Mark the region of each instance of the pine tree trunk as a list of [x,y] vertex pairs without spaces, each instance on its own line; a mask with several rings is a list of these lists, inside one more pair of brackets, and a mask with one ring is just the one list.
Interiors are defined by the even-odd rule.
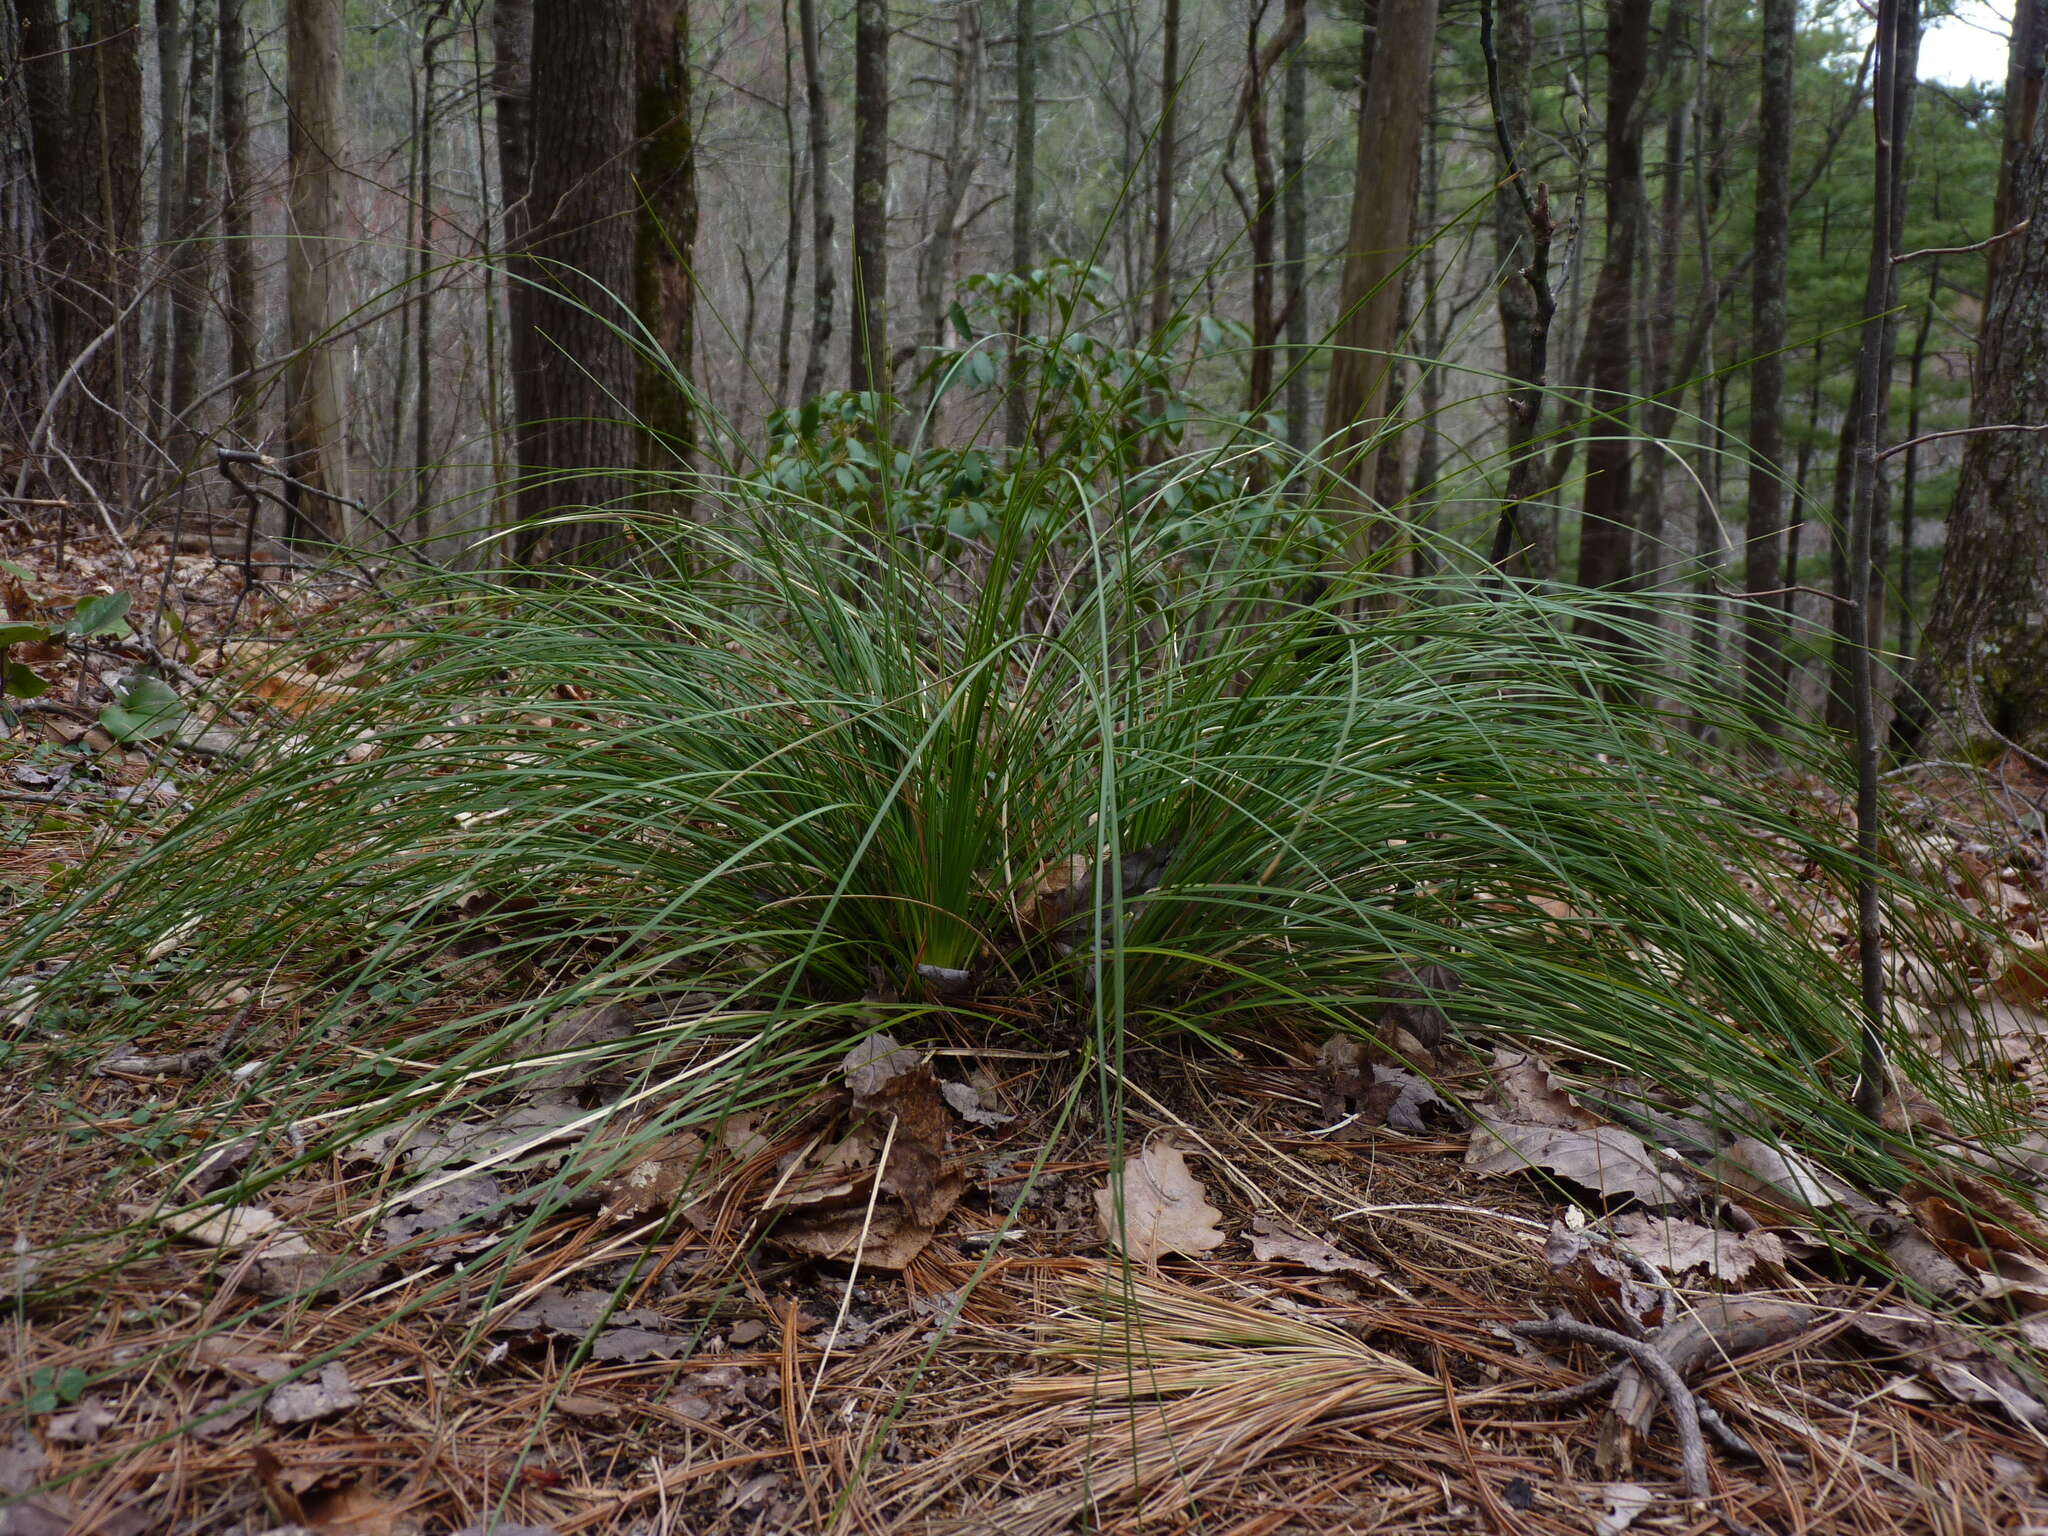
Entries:
[[1889,434],[1891,390],[1896,358],[1897,269],[1878,253],[1899,251],[1904,229],[1906,151],[1916,90],[1920,25],[1917,0],[1902,0],[1893,79],[1874,85],[1877,195],[1883,227],[1875,232],[1863,296],[1863,328],[1835,471],[1833,564],[1837,595],[1851,600],[1835,604],[1827,724],[1846,733],[1857,726],[1858,653],[1875,651],[1883,642],[1884,589],[1871,570],[1882,570],[1885,488],[1877,454]]
[[1307,157],[1307,65],[1304,48],[1298,42],[1285,63],[1282,117],[1282,236],[1287,288],[1283,306],[1288,368],[1285,392],[1289,447],[1299,454],[1308,451],[1311,431],[1310,412],[1308,281],[1308,206],[1305,172]]
[[2039,755],[2048,755],[2048,433],[2038,429],[2048,418],[2048,111],[2040,110],[2039,80],[2048,49],[2048,9],[2038,0],[2022,0],[2015,26],[2008,140],[2024,132],[2000,182],[2001,229],[2030,219],[2025,233],[1999,247],[1981,328],[1971,424],[1983,428],[2022,427],[2034,430],[1986,430],[1965,438],[1958,485],[1949,515],[1945,554],[1914,674],[1914,695],[1900,712],[1899,745],[1917,748],[1930,736],[1952,732],[1967,748],[1997,750],[1991,730]]
[[236,380],[232,421],[247,428],[257,366],[256,274],[252,236],[251,203],[253,192],[246,82],[247,52],[242,17],[243,0],[219,0],[217,15],[218,47],[218,120],[222,173],[221,220],[230,377]]
[[641,465],[654,471],[689,467],[696,447],[696,413],[687,390],[693,380],[696,297],[692,270],[699,215],[689,56],[689,0],[638,0],[636,23],[637,176],[636,201],[639,208],[635,257],[635,304],[640,319],[664,357],[639,360],[637,385],[638,415],[648,429],[641,437]]
[[1791,200],[1791,167],[1796,53],[1797,0],[1762,0],[1762,47],[1751,298],[1749,448],[1744,584],[1755,596],[1743,617],[1745,687],[1758,724],[1769,731],[1785,699],[1781,654],[1790,633],[1775,593],[1785,583],[1782,551],[1786,510],[1784,408]]
[[799,0],[799,21],[806,91],[808,148],[811,175],[812,275],[812,312],[806,364],[800,394],[803,400],[815,398],[823,389],[826,355],[833,326],[835,268],[833,257],[834,220],[830,203],[828,98],[824,79],[818,0]]
[[923,338],[936,352],[946,344],[946,299],[952,288],[954,257],[961,216],[980,160],[985,123],[984,78],[984,38],[979,0],[964,0],[956,9],[952,59],[953,69],[937,207],[932,211],[931,230],[920,263],[920,319]]
[[[287,465],[294,477],[333,496],[349,496],[345,354],[327,336],[348,312],[346,169],[344,91],[345,7],[342,0],[289,0],[285,19],[290,114],[287,273],[288,321],[292,358],[287,370]],[[292,491],[296,509],[285,536],[337,542],[352,535],[344,507],[326,497]]]
[[1550,337],[1556,302],[1549,282],[1554,227],[1547,188],[1532,185],[1524,157],[1529,120],[1529,72],[1534,50],[1533,26],[1526,0],[1500,0],[1494,9],[1482,11],[1482,50],[1487,50],[1496,139],[1501,148],[1505,177],[1495,193],[1492,210],[1496,260],[1504,275],[1495,288],[1508,390],[1507,486],[1491,553],[1495,565],[1515,567],[1541,581],[1555,576],[1558,557],[1554,518],[1547,509],[1530,505],[1545,492],[1545,457],[1535,444],[1546,401]]
[[[1033,263],[1036,190],[1037,44],[1034,0],[1015,0],[1016,61],[1015,65],[1016,125],[1012,180],[1010,270],[1020,282],[1027,277]],[[1026,362],[1021,349],[1021,338],[1029,333],[1033,307],[1028,296],[1020,296],[1012,306],[1009,323],[1011,333],[1005,396],[1005,440],[1013,453],[1020,451],[1029,433],[1031,402],[1026,383]]]
[[143,135],[139,8],[136,0],[81,0],[72,7],[68,111],[56,154],[59,217],[51,229],[51,264],[58,282],[53,309],[57,367],[67,367],[90,347],[93,351],[61,405],[56,430],[62,444],[101,497],[116,506],[129,502],[133,480],[131,410],[141,358],[141,328],[132,306],[137,277],[134,259],[143,239]]
[[[1364,109],[1360,116],[1353,193],[1325,410],[1324,434],[1331,446],[1332,464],[1349,490],[1339,492],[1364,512],[1370,509],[1370,491],[1377,481],[1374,447],[1385,418],[1389,359],[1398,338],[1402,293],[1401,271],[1410,257],[1415,193],[1436,37],[1437,0],[1381,0]],[[1362,523],[1351,539],[1351,556],[1362,560],[1369,552],[1369,524]]]
[[1161,102],[1155,149],[1155,173],[1150,270],[1150,330],[1155,341],[1167,328],[1175,309],[1172,280],[1172,251],[1178,158],[1178,110],[1181,85],[1179,57],[1181,26],[1181,0],[1163,0]]
[[28,75],[21,67],[22,27],[11,3],[0,9],[0,477],[10,489],[18,471],[16,455],[23,452],[47,400],[50,345],[48,287],[41,272],[43,253],[42,213],[35,180],[34,139]]
[[853,148],[853,278],[849,389],[886,395],[890,392],[888,234],[890,160],[889,133],[889,55],[890,29],[886,0],[856,0],[854,141]]
[[179,243],[171,256],[172,321],[166,404],[172,431],[172,456],[182,467],[199,439],[196,424],[187,418],[197,398],[211,257],[216,242],[205,237],[211,220],[213,168],[214,64],[217,51],[211,17],[196,7],[189,20],[187,81],[181,157],[182,184],[176,206],[174,231]]
[[1258,31],[1261,11],[1254,14],[1246,37],[1246,73],[1238,111],[1245,125],[1255,186],[1248,229],[1251,264],[1251,341],[1247,385],[1247,413],[1257,413],[1271,408],[1280,320],[1275,297],[1278,262],[1279,181],[1272,146],[1268,105],[1270,78],[1306,30],[1305,0],[1287,0],[1280,29],[1262,45]]
[[530,323],[513,327],[512,345],[524,532],[518,548],[527,559],[557,558],[584,565],[614,563],[625,553],[615,513],[632,489],[625,474],[639,454],[628,416],[634,399],[635,355],[619,328],[618,296],[632,294],[636,199],[631,182],[634,117],[634,0],[534,0],[530,83],[531,189],[521,275],[529,282]]
[[1609,0],[1607,30],[1608,94],[1605,135],[1606,169],[1605,252],[1588,315],[1583,363],[1593,407],[1602,414],[1590,423],[1577,579],[1582,586],[1607,588],[1625,586],[1634,576],[1635,509],[1631,497],[1630,394],[1633,374],[1636,269],[1641,241],[1643,118],[1639,103],[1647,81],[1651,11],[1650,0]]

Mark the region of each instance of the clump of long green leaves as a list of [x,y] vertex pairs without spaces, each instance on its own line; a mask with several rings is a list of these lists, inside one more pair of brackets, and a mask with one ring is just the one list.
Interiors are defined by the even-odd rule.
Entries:
[[[1742,874],[1791,852],[1840,873],[1839,832],[1736,766],[1753,732],[1721,677],[1673,664],[1652,608],[1453,573],[1408,580],[1374,568],[1303,583],[1300,551],[1279,540],[1157,538],[1107,506],[1053,536],[1015,508],[987,542],[913,540],[754,482],[725,482],[691,521],[636,520],[633,568],[529,582],[423,572],[373,637],[324,636],[325,660],[359,664],[342,701],[266,738],[251,761],[140,850],[114,856],[28,931],[15,953],[68,949],[69,962],[38,991],[138,1034],[237,983],[307,982],[289,1101],[360,1106],[340,1127],[498,1090],[564,1009],[616,998],[672,1004],[646,1051],[750,1034],[664,1101],[672,1119],[709,1116],[805,1082],[835,1037],[944,1010],[1024,1033],[1084,1026],[1113,1054],[1130,1031],[1245,1037],[1275,1018],[1362,1030],[1397,990],[1392,973],[1442,963],[1461,981],[1450,1012],[1474,1034],[1525,1039],[1783,1129],[1832,1156],[1857,1140],[1845,1089],[1856,1026],[1844,975],[1750,895]],[[1138,890],[1096,875],[1143,847],[1154,871]],[[1085,899],[1049,924],[1046,895],[1063,869]],[[1573,638],[1596,600],[1606,644]]]

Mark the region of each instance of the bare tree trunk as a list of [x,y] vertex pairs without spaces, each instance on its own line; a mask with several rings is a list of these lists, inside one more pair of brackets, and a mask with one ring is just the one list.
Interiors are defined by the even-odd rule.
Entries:
[[1493,199],[1492,216],[1497,264],[1509,274],[1495,288],[1503,346],[1504,372],[1508,380],[1507,485],[1491,553],[1495,566],[1517,565],[1541,581],[1556,575],[1557,553],[1554,519],[1541,509],[1532,519],[1523,510],[1545,490],[1545,457],[1535,445],[1548,383],[1550,333],[1556,305],[1549,274],[1555,228],[1546,185],[1532,186],[1521,157],[1529,120],[1529,71],[1535,46],[1527,0],[1499,0],[1498,8],[1481,8],[1481,41],[1488,71],[1496,137],[1505,176]]
[[434,395],[432,359],[434,314],[432,276],[438,257],[435,244],[435,135],[438,119],[439,51],[449,38],[448,15],[452,0],[427,0],[422,21],[420,102],[416,129],[418,180],[416,199],[419,238],[414,257],[414,370],[416,377],[413,429],[415,493],[413,516],[416,537],[430,535],[435,476],[432,432]]
[[636,243],[635,302],[640,319],[667,360],[640,359],[637,387],[638,413],[643,426],[641,463],[649,469],[688,468],[696,447],[696,411],[689,397],[695,339],[695,289],[692,268],[699,216],[690,72],[688,0],[638,0],[637,33],[638,222]]
[[135,0],[80,0],[73,6],[68,118],[56,151],[60,218],[51,222],[51,266],[59,284],[53,309],[57,361],[64,365],[97,342],[98,348],[62,405],[57,428],[70,454],[109,503],[126,504],[133,488],[131,409],[141,363],[140,328],[130,306],[138,281],[133,257],[143,239],[143,138],[139,8]]
[[47,401],[51,341],[47,283],[42,273],[43,247],[42,212],[35,180],[34,135],[28,74],[20,63],[24,29],[11,2],[0,10],[0,471],[13,481],[13,451],[26,448],[28,436]]
[[220,0],[217,8],[219,97],[219,132],[222,160],[221,220],[230,375],[238,381],[231,421],[246,428],[257,368],[256,280],[252,235],[251,201],[253,189],[247,109],[246,72],[247,53],[242,20],[243,0]]
[[1935,720],[1943,720],[1964,743],[1996,746],[1993,730],[2037,755],[2048,754],[2048,543],[2048,436],[2038,426],[2048,420],[2048,111],[2041,111],[2041,76],[2048,57],[2048,2],[2020,0],[2015,18],[2006,105],[2008,146],[2018,145],[2003,167],[1998,203],[2001,230],[2030,220],[2024,234],[1998,247],[1980,333],[1971,424],[1988,429],[1965,438],[1959,481],[1949,515],[1944,557],[1909,695],[1903,703],[1895,734],[1902,748],[1917,749]]
[[[618,297],[632,293],[635,225],[630,169],[634,134],[634,0],[535,0],[532,32],[530,213],[522,266],[530,285],[531,323],[514,328],[512,339],[521,471],[522,556],[600,565],[621,559],[625,545],[614,515],[632,489],[623,473],[638,457],[630,420],[635,384],[634,353],[619,329]],[[551,514],[567,516],[542,527]]]
[[[1032,268],[1036,190],[1037,48],[1035,0],[1014,0],[1015,52],[1016,130],[1013,162],[1010,269],[1020,283]],[[1020,295],[1011,312],[1005,404],[1005,441],[1014,454],[1021,450],[1029,433],[1031,409],[1021,338],[1028,334],[1033,309],[1028,295]]]
[[[159,85],[156,130],[157,157],[155,244],[162,256],[175,266],[176,255],[164,249],[177,235],[183,176],[181,106],[184,93],[179,0],[153,0],[153,31]],[[151,304],[153,313],[144,405],[152,439],[161,443],[164,437],[175,291],[171,285],[159,285]]]
[[789,0],[781,0],[781,15],[784,40],[782,117],[787,171],[786,196],[787,225],[784,246],[784,268],[776,335],[776,367],[773,409],[787,407],[801,241],[804,175],[795,122],[795,96],[792,59],[800,47],[792,26]]
[[1265,8],[1261,3],[1251,14],[1246,39],[1246,70],[1237,114],[1246,129],[1255,185],[1247,218],[1251,263],[1251,347],[1247,385],[1247,412],[1256,413],[1269,408],[1274,390],[1275,360],[1280,327],[1275,298],[1279,207],[1279,182],[1273,157],[1268,108],[1268,82],[1283,57],[1292,52],[1306,28],[1305,0],[1287,0],[1280,29],[1262,47],[1259,36]]
[[[1912,656],[1915,586],[1914,576],[1919,456],[1919,447],[1910,445],[1904,453],[1901,481],[1897,648],[1902,664]],[[1921,434],[1921,389],[1940,279],[1940,257],[1930,259],[1928,299],[1922,304],[1908,366],[1908,413],[1904,434],[1911,445]]]
[[818,0],[799,0],[799,18],[806,89],[808,146],[811,173],[812,269],[812,317],[806,364],[800,394],[804,400],[815,398],[823,389],[825,361],[833,323],[834,295],[833,237],[834,222],[830,203],[828,98],[823,74]]
[[934,350],[943,348],[946,340],[946,299],[951,287],[954,256],[961,215],[980,158],[985,122],[984,64],[985,48],[979,0],[964,0],[956,9],[952,84],[938,207],[933,210],[931,230],[920,264],[920,315],[923,335]]
[[1176,193],[1180,75],[1181,0],[1163,0],[1161,103],[1155,150],[1155,179],[1150,270],[1150,329],[1155,341],[1168,327],[1175,309],[1172,280],[1172,258],[1174,203]]
[[[495,119],[500,188],[499,251],[513,253],[523,250],[528,242],[532,208],[531,86],[534,0],[494,0],[492,20],[492,65],[490,84]],[[520,373],[532,351],[519,340],[533,329],[534,296],[522,270],[508,263],[505,283],[506,361],[511,399],[510,413],[499,414],[500,429],[494,449],[500,483],[516,477],[522,403],[531,399],[533,386],[521,382]]]
[[[1388,360],[1398,337],[1402,292],[1401,273],[1411,254],[1413,211],[1437,20],[1437,0],[1381,0],[1365,106],[1361,114],[1349,230],[1339,294],[1339,320],[1334,334],[1324,429],[1332,447],[1332,462],[1360,511],[1369,509],[1369,488],[1375,484],[1374,450],[1385,412]],[[1362,559],[1368,551],[1369,524],[1362,520],[1351,540],[1351,556]]]
[[1896,19],[1897,36],[1879,43],[1879,60],[1889,62],[1890,75],[1881,74],[1873,86],[1873,121],[1876,140],[1876,211],[1863,302],[1864,320],[1834,483],[1836,591],[1850,601],[1836,605],[1827,722],[1843,732],[1856,729],[1861,712],[1858,681],[1883,637],[1883,584],[1872,577],[1881,564],[1884,485],[1877,454],[1889,430],[1889,403],[1896,356],[1897,271],[1885,254],[1899,249],[1904,230],[1905,154],[1917,84],[1919,0],[1902,0],[1885,11]]
[[[345,240],[348,234],[344,171],[343,66],[346,27],[344,0],[289,0],[286,19],[290,117],[287,276],[291,361],[287,371],[287,459],[294,477],[334,497],[349,495],[345,354],[327,338],[349,310]],[[286,537],[339,541],[351,535],[342,507],[323,496],[300,496]]]
[[198,438],[195,424],[187,418],[197,397],[211,256],[215,241],[205,238],[211,219],[213,167],[214,62],[217,50],[211,18],[195,6],[188,23],[189,54],[181,161],[183,179],[176,205],[174,232],[179,243],[171,258],[172,321],[166,404],[173,437],[173,457],[183,466]]
[[1607,25],[1608,93],[1606,127],[1606,247],[1587,322],[1584,365],[1593,406],[1603,414],[1591,422],[1577,577],[1582,586],[1608,588],[1626,585],[1633,576],[1635,513],[1631,498],[1631,391],[1636,268],[1641,237],[1642,123],[1641,98],[1646,85],[1651,15],[1650,0],[1609,0]]
[[35,184],[39,192],[44,240],[56,240],[61,227],[74,219],[76,168],[69,146],[70,118],[69,39],[58,0],[18,0],[19,67],[32,140]]
[[856,0],[854,145],[853,150],[853,281],[849,389],[888,395],[892,382],[888,341],[888,207],[890,167],[888,66],[890,31],[886,0]]
[[1770,731],[1785,698],[1781,656],[1790,630],[1773,594],[1785,581],[1782,554],[1786,507],[1784,406],[1791,201],[1791,164],[1796,57],[1797,0],[1762,0],[1762,48],[1751,305],[1749,447],[1744,583],[1756,597],[1743,619],[1746,690],[1758,724]]
[[1299,454],[1308,451],[1311,431],[1310,413],[1308,281],[1308,207],[1305,177],[1307,154],[1307,65],[1303,47],[1298,41],[1285,63],[1282,120],[1282,234],[1287,285],[1283,306],[1288,347],[1288,373],[1285,391],[1289,446]]

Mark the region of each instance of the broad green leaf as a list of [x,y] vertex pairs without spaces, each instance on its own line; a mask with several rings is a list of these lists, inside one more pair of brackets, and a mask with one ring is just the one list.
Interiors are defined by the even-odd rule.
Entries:
[[4,693],[8,696],[24,700],[37,698],[47,691],[51,684],[24,665],[16,662],[8,662],[4,668]]
[[132,600],[130,593],[117,592],[92,596],[81,601],[62,627],[64,632],[81,637],[87,637],[125,633],[128,627],[124,619]]
[[32,623],[18,622],[0,624],[0,647],[16,644],[42,644],[50,638],[50,631],[44,626]]
[[145,675],[131,680],[120,689],[116,702],[102,709],[99,722],[117,742],[126,742],[156,739],[173,729],[185,713],[184,703],[174,689],[160,679]]

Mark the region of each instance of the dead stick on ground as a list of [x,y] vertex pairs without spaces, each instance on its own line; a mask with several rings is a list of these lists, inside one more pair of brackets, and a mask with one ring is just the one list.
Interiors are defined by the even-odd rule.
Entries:
[[1652,1344],[1609,1330],[1562,1317],[1543,1322],[1528,1322],[1510,1325],[1509,1331],[1521,1337],[1560,1339],[1626,1355],[1657,1383],[1663,1392],[1679,1433],[1682,1473],[1687,1497],[1704,1501],[1711,1496],[1707,1458],[1699,1411],[1693,1395],[1671,1363]]

